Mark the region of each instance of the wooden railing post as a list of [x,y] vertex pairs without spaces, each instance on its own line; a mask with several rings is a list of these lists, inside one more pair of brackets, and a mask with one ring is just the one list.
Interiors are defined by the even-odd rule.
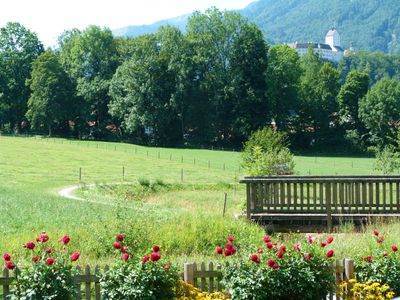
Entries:
[[251,198],[250,185],[251,187],[250,183],[246,183],[246,191],[247,195],[246,204],[246,209],[247,219],[250,220],[251,218]]
[[351,259],[345,259],[344,262],[345,280],[347,283],[350,279],[354,279],[354,261]]
[[[7,284],[3,284],[3,300],[8,299],[9,291],[9,285]],[[9,271],[6,267],[3,272],[3,276],[6,280],[7,279],[9,278]]]
[[194,278],[195,264],[193,263],[185,263],[184,266],[184,281],[189,284],[194,285]]
[[326,204],[327,222],[328,232],[332,232],[332,216],[331,197],[331,183],[327,182],[325,186]]

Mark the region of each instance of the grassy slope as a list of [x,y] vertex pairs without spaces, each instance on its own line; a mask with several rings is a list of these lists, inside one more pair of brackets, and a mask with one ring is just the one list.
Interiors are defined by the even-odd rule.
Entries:
[[[239,169],[239,154],[234,152],[155,148],[150,148],[118,143],[84,142],[55,139],[45,139],[0,137],[0,230],[4,234],[0,236],[0,251],[10,250],[17,251],[22,243],[32,238],[39,232],[44,230],[57,237],[68,232],[73,238],[73,246],[85,253],[84,260],[89,261],[102,257],[102,261],[106,261],[112,257],[112,252],[109,246],[115,232],[123,232],[140,241],[143,247],[148,247],[153,243],[159,243],[166,249],[168,254],[184,259],[185,255],[194,256],[208,255],[216,245],[224,242],[224,238],[227,233],[233,233],[245,244],[251,244],[259,240],[263,233],[257,226],[234,220],[230,215],[240,210],[241,200],[244,196],[243,187],[239,188],[237,197],[233,196],[233,180]],[[77,184],[79,167],[83,169],[83,181],[88,183],[95,182],[118,182],[122,180],[122,166],[125,166],[125,180],[135,181],[140,178],[159,179],[172,184],[180,183],[180,171],[184,168],[184,189],[177,191],[168,191],[148,197],[145,203],[133,203],[133,208],[125,208],[126,203],[118,202],[113,206],[73,201],[56,196],[56,191],[65,186]],[[372,172],[372,159],[364,158],[322,157],[301,156],[296,158],[296,170],[301,174],[368,174]],[[228,192],[228,217],[222,218],[223,192]],[[348,247],[343,244],[339,250],[343,255],[354,248],[351,243]],[[399,232],[398,228],[386,227],[382,230],[391,231],[390,236]],[[364,249],[369,243],[368,237],[360,242]],[[348,235],[338,238],[348,241]],[[99,194],[90,197],[101,198]],[[208,170],[208,160],[212,166]]]

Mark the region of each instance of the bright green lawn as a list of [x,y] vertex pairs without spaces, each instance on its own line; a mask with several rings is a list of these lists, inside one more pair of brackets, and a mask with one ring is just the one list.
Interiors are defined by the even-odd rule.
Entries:
[[[244,187],[240,185],[234,196],[235,178],[239,172],[239,152],[153,148],[119,143],[69,141],[64,139],[0,137],[0,251],[22,251],[20,245],[44,230],[55,238],[65,234],[72,235],[72,246],[82,252],[83,261],[91,262],[100,258],[103,263],[109,261],[113,255],[110,247],[114,234],[121,232],[126,234],[133,240],[138,240],[145,249],[156,243],[160,244],[169,255],[185,260],[186,256],[193,257],[209,256],[218,244],[223,244],[226,234],[234,234],[244,246],[256,243],[265,234],[258,226],[234,219],[233,214],[240,212],[244,197]],[[149,194],[140,201],[113,196],[95,189],[78,193],[86,198],[88,202],[65,199],[57,195],[57,191],[66,186],[78,184],[79,168],[82,168],[82,183],[110,183],[121,182],[123,165],[125,169],[125,180],[136,184],[139,179],[158,180],[181,188]],[[361,158],[296,156],[296,171],[300,174],[329,175],[368,174],[372,173],[373,158]],[[389,234],[388,240],[393,240],[392,235],[399,232],[399,226],[382,228]],[[356,251],[353,245],[347,242],[346,247],[342,246],[337,250],[344,255],[350,250]],[[228,193],[227,215],[222,218],[224,192]],[[181,171],[183,167],[185,174],[181,183]],[[355,241],[344,234],[343,239]],[[358,238],[358,242],[365,250],[365,246]],[[363,241],[369,243],[367,235]],[[291,240],[297,236],[289,236]]]

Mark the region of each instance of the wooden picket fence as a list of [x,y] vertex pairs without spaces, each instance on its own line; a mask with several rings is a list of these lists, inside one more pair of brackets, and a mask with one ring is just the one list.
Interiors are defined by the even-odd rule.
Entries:
[[[202,264],[190,263],[184,263],[184,271],[181,276],[185,282],[193,285],[203,291],[213,292],[222,290],[221,282],[222,276],[221,265],[212,263],[207,264],[203,262]],[[83,271],[81,268],[77,267],[79,274],[74,277],[74,282],[78,285],[80,292],[76,297],[77,300],[84,299],[88,300],[92,299],[99,300],[101,299],[101,290],[99,280],[100,269],[97,265],[92,272],[90,266],[86,266]],[[354,278],[354,264],[352,259],[345,259],[342,261],[337,261],[331,266],[336,278],[336,282],[339,283],[343,281],[347,281]],[[2,287],[2,298],[5,300],[10,293],[15,276],[15,271],[9,271],[8,269],[4,269],[2,278],[0,276],[0,287]],[[333,294],[327,296],[327,299],[339,299],[337,295]],[[109,269],[107,265],[104,269],[105,270]]]

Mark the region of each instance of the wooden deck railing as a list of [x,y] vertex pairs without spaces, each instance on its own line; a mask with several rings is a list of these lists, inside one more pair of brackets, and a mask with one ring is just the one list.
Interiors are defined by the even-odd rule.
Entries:
[[[192,263],[184,263],[184,272],[182,275],[184,281],[197,287],[201,290],[210,292],[222,290],[221,282],[222,278],[222,274],[221,265],[212,263],[206,264],[204,262],[200,264]],[[86,266],[83,273],[79,267],[77,268],[80,274],[75,276],[74,280],[81,292],[77,295],[75,299],[84,299],[88,300],[92,299],[99,300],[101,299],[101,289],[99,281],[100,268],[97,265],[92,273],[90,266]],[[349,259],[336,261],[331,267],[332,271],[335,275],[336,281],[338,283],[343,281],[347,281],[354,278],[354,265],[353,260]],[[0,276],[0,287],[2,287],[2,298],[7,300],[15,278],[15,271],[11,273],[8,269],[4,269],[2,278]],[[327,299],[334,299],[335,294],[327,295]],[[104,269],[108,269],[107,265]]]
[[400,214],[400,176],[339,176],[334,177],[330,176],[272,176],[268,177],[246,177],[239,182],[245,183],[247,187],[247,218],[251,219],[253,215],[262,214],[296,214],[359,215],[366,215],[377,214],[381,215]]

